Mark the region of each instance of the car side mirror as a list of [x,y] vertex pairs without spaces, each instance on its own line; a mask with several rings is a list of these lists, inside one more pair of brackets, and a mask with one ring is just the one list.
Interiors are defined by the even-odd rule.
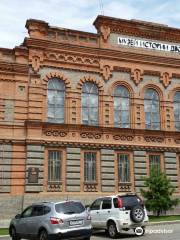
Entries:
[[15,217],[15,219],[20,219],[21,218],[21,214],[17,214]]

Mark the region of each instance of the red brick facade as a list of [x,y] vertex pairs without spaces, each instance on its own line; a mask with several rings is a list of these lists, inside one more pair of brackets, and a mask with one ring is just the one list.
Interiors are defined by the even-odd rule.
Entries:
[[[10,49],[0,49],[0,170],[0,186],[1,198],[9,196],[26,196],[30,193],[34,195],[33,201],[39,196],[45,197],[75,195],[85,199],[92,196],[124,191],[138,191],[143,185],[141,177],[149,174],[149,154],[159,154],[161,161],[161,167],[171,179],[176,188],[176,194],[180,194],[180,132],[175,129],[174,110],[174,94],[180,90],[180,53],[176,52],[159,51],[142,48],[125,46],[117,44],[118,36],[128,36],[133,38],[150,40],[180,45],[180,29],[175,29],[163,25],[144,22],[118,19],[102,16],[98,16],[94,23],[97,30],[96,34],[61,28],[51,27],[47,22],[29,19],[26,24],[29,35],[20,46]],[[61,79],[65,86],[65,110],[64,123],[54,123],[48,122],[47,115],[48,108],[47,101],[47,85],[51,78]],[[98,126],[82,125],[82,87],[85,82],[94,83],[98,89]],[[114,89],[119,85],[124,87],[129,91],[130,107],[130,128],[118,128],[114,126]],[[145,126],[144,95],[147,88],[154,89],[157,93],[159,98],[160,124],[160,130],[147,130]],[[50,150],[62,151],[62,170],[61,183],[48,184],[48,154]],[[96,170],[97,178],[95,183],[85,183],[84,178],[84,155],[86,151],[96,152],[97,164]],[[130,161],[130,171],[131,175],[129,184],[121,184],[118,179],[117,153],[128,154]],[[29,180],[29,174],[32,169],[31,175],[38,171],[38,179],[34,183]]]

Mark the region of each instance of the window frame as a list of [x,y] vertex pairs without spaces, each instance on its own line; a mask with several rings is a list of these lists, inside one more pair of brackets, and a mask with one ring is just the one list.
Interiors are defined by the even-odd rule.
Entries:
[[178,114],[179,120],[178,125],[179,125],[177,129],[176,125],[175,112],[175,103],[179,103],[180,106],[180,100],[179,98],[179,101],[175,101],[175,96],[178,92],[180,95],[180,90],[176,90],[173,95],[173,110],[174,124],[174,129],[179,132],[180,130],[180,107],[178,109]]
[[[58,150],[48,150],[48,179],[48,183],[57,183],[62,182],[62,151]],[[49,174],[51,173],[51,169],[50,169],[50,173],[49,170],[49,168],[53,167],[52,168],[56,168],[57,166],[56,164],[58,163],[59,173],[59,181],[58,179],[54,179],[53,180],[54,176],[52,178],[52,175],[50,180],[49,178],[50,178]],[[53,158],[55,159],[50,158],[50,153],[59,153],[59,159],[55,158],[57,159]],[[55,162],[55,166],[52,166],[52,163],[50,162]],[[53,175],[56,175],[55,172],[56,171],[53,171]]]
[[133,156],[133,152],[127,151],[116,151],[115,154],[115,188],[116,192],[119,192],[119,188],[120,184],[123,184],[123,183],[124,182],[119,182],[119,178],[118,163],[118,154],[125,154],[129,156],[130,168],[129,167],[130,171],[130,182],[124,183],[124,184],[128,184],[129,183],[131,186],[131,191],[134,191],[135,187],[134,178],[134,165]]
[[[53,77],[49,79],[47,83],[47,91],[46,106],[47,106],[46,113],[46,118],[47,122],[51,123],[62,124],[66,123],[66,115],[67,113],[66,108],[67,102],[66,104],[67,100],[67,94],[66,85],[63,79],[57,77]],[[64,84],[64,89],[63,91],[61,90],[57,90],[55,91],[63,92],[64,92],[64,114],[63,121],[61,122],[59,122],[53,118],[53,120],[49,120],[49,116],[48,113],[49,109],[48,98],[48,92],[49,90],[48,85],[51,80],[54,80],[52,79],[56,79],[58,80]]]
[[[113,126],[116,128],[131,128],[131,94],[128,88],[125,86],[121,84],[118,84],[118,85],[114,87],[113,92]],[[128,112],[128,127],[121,126],[125,123],[121,122],[123,121],[119,122],[118,127],[115,123],[115,98],[119,98],[120,102],[122,98],[123,99],[128,99],[128,111],[126,110],[119,110],[120,113],[121,111],[121,116],[119,116],[119,120],[121,118],[122,120],[122,112]],[[115,95],[115,90],[119,87],[121,87],[126,89],[128,93],[128,97],[121,96]]]
[[61,169],[61,180],[62,181],[56,182],[62,186],[62,191],[60,192],[65,192],[66,186],[66,164],[65,166],[66,160],[66,149],[64,148],[56,148],[50,147],[52,148],[46,148],[45,151],[45,155],[44,172],[44,191],[47,192],[48,192],[48,182],[49,184],[48,177],[48,155],[49,151],[58,151],[62,152]]
[[[127,183],[131,182],[130,179],[131,181],[130,174],[130,155],[129,154],[121,153],[117,153],[117,157],[118,169],[118,183]],[[120,164],[121,166],[120,162],[121,162],[120,156],[125,156],[129,157],[127,158],[129,166],[128,164],[128,166],[129,174],[128,172],[129,181],[123,181],[123,182],[119,179],[121,178],[120,175]],[[125,160],[124,158],[123,160]]]
[[148,152],[147,155],[147,175],[150,176],[150,157],[148,156],[158,156],[156,155],[160,156],[160,170],[163,172],[165,168],[164,163],[164,157],[163,153],[159,152]]
[[[154,88],[150,86],[148,88],[147,86],[144,90],[144,127],[147,131],[148,130],[160,131],[162,127],[161,120],[162,122],[161,111],[161,100],[159,92]],[[149,111],[150,112],[146,112],[145,110],[146,106],[146,101],[148,101],[148,103],[154,99],[147,98],[145,97],[146,93],[146,91],[148,91],[149,90],[153,90],[157,95],[158,99],[157,103],[158,101],[158,112],[159,124],[158,129],[155,129],[153,125],[155,125],[153,124],[158,122],[152,121],[151,122],[152,118],[151,116],[150,121],[151,126],[148,129],[146,122],[146,113],[153,113]],[[151,105],[152,107],[152,104]]]
[[[97,152],[93,151],[85,151],[84,153],[84,182],[87,183],[97,183]],[[88,176],[85,176],[85,161],[90,161],[85,159],[85,154],[95,154],[95,179],[93,180],[94,179],[88,180],[85,179],[87,177],[88,179]],[[89,167],[88,169],[90,170]],[[93,176],[93,171],[92,174]],[[92,168],[91,170],[93,170]],[[92,162],[92,159],[91,160]],[[92,167],[93,169],[93,166]]]
[[178,191],[180,194],[180,153],[178,154],[177,155],[177,169],[178,173],[177,171],[178,178],[179,182],[178,180]]
[[[81,123],[82,125],[95,126],[99,126],[100,122],[100,116],[99,118],[100,110],[100,94],[98,85],[96,83],[89,81],[87,81],[83,83],[81,91]],[[89,106],[83,107],[83,94],[88,94],[88,96],[91,94],[95,95],[96,97],[97,95],[97,104],[98,102],[97,111],[97,122],[96,124],[92,124],[92,121],[90,121],[89,116],[90,112],[89,108],[90,108]],[[96,86],[97,90],[97,94],[93,93],[91,93],[83,92],[83,86],[86,84],[89,83]],[[83,109],[87,109],[88,111],[88,123],[83,123]]]
[[[84,186],[87,185],[96,185],[97,192],[98,191],[100,191],[101,183],[101,173],[100,158],[100,154],[99,150],[83,149],[85,150],[81,150],[81,159],[80,163],[81,173],[80,172],[81,178],[81,182],[80,184],[81,192],[84,192]],[[84,159],[85,153],[87,153],[90,152],[96,153],[96,182],[86,182],[84,176]]]

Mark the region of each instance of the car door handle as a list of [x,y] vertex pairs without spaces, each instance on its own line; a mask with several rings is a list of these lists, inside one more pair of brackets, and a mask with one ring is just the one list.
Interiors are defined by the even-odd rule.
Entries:
[[99,214],[98,210],[96,213]]
[[109,213],[110,213],[110,211],[106,211]]

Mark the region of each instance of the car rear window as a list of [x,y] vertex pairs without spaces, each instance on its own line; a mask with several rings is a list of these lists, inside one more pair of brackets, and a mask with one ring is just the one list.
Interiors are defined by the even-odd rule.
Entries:
[[66,202],[64,203],[59,203],[55,205],[55,208],[56,212],[61,213],[67,214],[82,213],[84,210],[85,212],[85,209],[83,205],[79,202]]
[[142,200],[136,196],[122,196],[124,197],[120,197],[122,198],[122,202],[123,206],[132,206],[137,205],[142,203]]
[[[131,196],[120,196],[118,197],[122,199],[122,207],[126,207],[128,206],[130,207],[135,206],[140,204],[141,206],[143,203],[142,201],[138,196],[135,195]],[[113,201],[115,209],[116,208],[118,208],[118,198],[114,198]]]

